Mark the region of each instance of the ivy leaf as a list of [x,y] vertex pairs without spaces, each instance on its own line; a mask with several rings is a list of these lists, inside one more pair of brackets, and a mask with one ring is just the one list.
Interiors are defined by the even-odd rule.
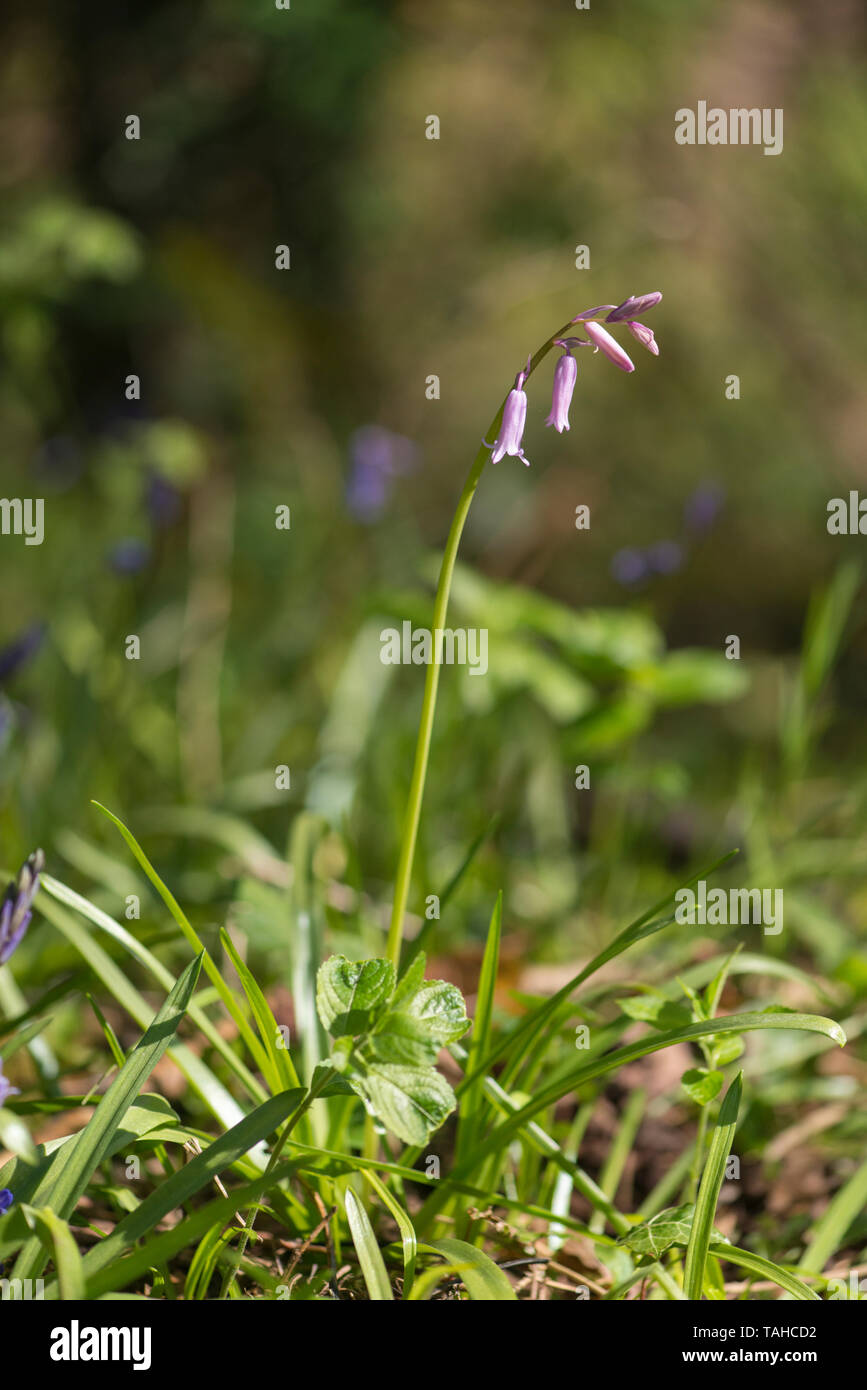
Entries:
[[317,1003],[320,1019],[334,1040],[331,1063],[376,1116],[405,1144],[422,1144],[456,1107],[454,1092],[433,1066],[441,1047],[462,1037],[470,1025],[460,991],[448,982],[424,980],[425,958],[420,952],[397,985],[393,967],[385,960],[351,962],[343,957],[332,957],[323,964],[317,975]]
[[[687,1246],[693,1222],[695,1206],[692,1202],[675,1208],[667,1208],[648,1220],[636,1226],[619,1238],[618,1244],[624,1245],[634,1253],[640,1255],[648,1255],[656,1259],[672,1246]],[[713,1238],[715,1242],[726,1244],[730,1243],[727,1238],[714,1230]]]

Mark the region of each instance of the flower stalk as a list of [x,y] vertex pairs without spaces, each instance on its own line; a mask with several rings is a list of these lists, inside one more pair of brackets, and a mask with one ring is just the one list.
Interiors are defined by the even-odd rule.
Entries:
[[[657,303],[661,294],[628,298],[621,306],[606,305],[577,316],[560,327],[528,360],[490,425],[488,434],[496,443],[492,446],[483,441],[474,459],[458,502],[444,549],[434,602],[433,631],[445,628],[452,581],[460,542],[474,495],[492,448],[498,458],[507,452],[524,459],[521,443],[526,405],[524,386],[555,344],[578,322],[586,332],[588,340],[598,347],[605,340],[606,355],[622,366],[609,343],[629,362],[628,357],[605,329],[599,335],[594,318],[610,311],[608,322],[643,311]],[[399,971],[404,922],[409,894],[430,750],[440,672],[439,662],[431,661],[427,667],[419,727],[399,855],[386,954]]]

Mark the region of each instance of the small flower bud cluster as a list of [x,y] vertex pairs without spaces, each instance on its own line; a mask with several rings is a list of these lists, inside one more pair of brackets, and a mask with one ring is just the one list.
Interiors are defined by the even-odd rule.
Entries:
[[[625,323],[638,342],[655,356],[659,353],[653,332],[637,319],[637,315],[646,313],[662,299],[660,291],[639,296],[632,296],[619,305],[604,305],[582,312],[572,320],[572,324],[580,324],[586,337],[570,337],[553,340],[564,350],[555,367],[551,410],[545,421],[546,426],[552,426],[560,433],[570,428],[568,416],[577,376],[577,363],[572,353],[579,347],[592,347],[594,351],[600,351],[624,372],[633,372],[634,364],[612,334],[597,321],[604,314],[606,323]],[[491,463],[496,463],[506,455],[518,457],[529,467],[529,460],[525,457],[522,443],[527,411],[527,395],[523,387],[532,367],[529,357],[526,366],[518,375],[505,403],[499,432],[493,444],[484,443],[492,452]]]

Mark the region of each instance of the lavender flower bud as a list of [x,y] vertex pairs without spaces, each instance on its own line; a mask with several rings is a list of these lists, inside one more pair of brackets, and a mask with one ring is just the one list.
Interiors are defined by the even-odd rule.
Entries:
[[651,293],[639,296],[631,296],[608,314],[606,322],[617,322],[627,319],[633,319],[646,312],[657,304],[662,298],[661,292],[651,292]]
[[39,874],[44,868],[44,853],[38,848],[27,860],[20,870],[17,880],[10,884],[0,907],[0,965],[5,964],[18,946],[30,922],[32,903],[38,888]]
[[627,320],[627,327],[633,335],[639,342],[643,346],[654,355],[659,355],[659,349],[656,343],[653,331],[649,329],[641,323],[630,320]]
[[629,357],[610,333],[599,324],[592,322],[586,322],[584,326],[586,333],[596,348],[600,349],[615,365],[627,372],[634,371],[634,365]]
[[570,429],[568,414],[577,377],[577,362],[567,349],[557,362],[554,374],[551,411],[545,421],[545,426],[552,426],[559,432]]

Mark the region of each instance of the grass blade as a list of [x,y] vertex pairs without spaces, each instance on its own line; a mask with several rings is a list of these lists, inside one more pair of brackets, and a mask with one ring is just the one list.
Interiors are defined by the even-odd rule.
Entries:
[[752,1252],[718,1242],[710,1242],[709,1253],[722,1261],[727,1261],[748,1271],[764,1279],[772,1281],[789,1293],[795,1298],[802,1301],[821,1301],[818,1294],[794,1274],[771,1261]]
[[867,1161],[856,1170],[842,1188],[837,1192],[823,1215],[813,1228],[808,1246],[799,1262],[799,1268],[820,1274],[826,1263],[843,1244],[847,1231],[867,1205]]
[[163,1182],[115,1227],[113,1231],[85,1255],[82,1263],[87,1281],[122,1254],[124,1250],[146,1235],[171,1211],[181,1206],[218,1174],[228,1168],[254,1146],[276,1131],[296,1108],[305,1093],[302,1087],[271,1098]]
[[700,1185],[685,1259],[684,1290],[689,1300],[700,1300],[702,1296],[705,1264],[711,1239],[719,1194],[724,1177],[726,1164],[736,1130],[742,1090],[743,1072],[738,1072],[721,1104]]
[[[136,1099],[143,1084],[166,1050],[184,1016],[197,982],[201,964],[201,956],[189,964],[100,1102],[87,1126],[62,1152],[60,1164],[55,1164],[37,1189],[33,1206],[49,1205],[62,1218],[66,1219],[72,1214],[95,1169],[106,1155],[126,1112]],[[41,1267],[40,1240],[33,1240],[26,1245],[16,1266],[16,1277],[34,1277]]]
[[393,1294],[385,1265],[366,1211],[351,1188],[347,1188],[344,1195],[345,1210],[350,1231],[369,1296],[371,1301],[393,1301]]
[[447,1259],[464,1284],[472,1301],[517,1301],[517,1297],[506,1275],[493,1260],[482,1251],[459,1239],[446,1238],[428,1243],[424,1248],[432,1249]]

